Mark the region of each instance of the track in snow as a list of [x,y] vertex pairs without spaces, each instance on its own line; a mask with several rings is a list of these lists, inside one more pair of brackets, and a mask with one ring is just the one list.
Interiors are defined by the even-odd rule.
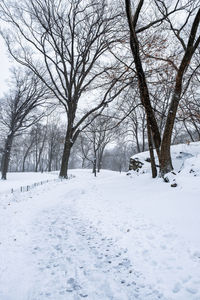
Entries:
[[141,273],[134,270],[134,266],[126,256],[126,249],[117,249],[114,242],[111,238],[106,238],[99,233],[97,229],[79,219],[72,208],[64,206],[65,207],[57,209],[56,207],[42,211],[33,224],[33,229],[34,243],[32,247],[32,252],[37,269],[36,274],[37,280],[34,285],[28,299],[34,300],[53,299],[59,300],[64,299],[71,300],[87,298],[93,300],[106,300],[111,299],[115,300],[142,299],[150,299],[154,300],[163,298],[158,291],[153,290],[142,283],[144,279]]

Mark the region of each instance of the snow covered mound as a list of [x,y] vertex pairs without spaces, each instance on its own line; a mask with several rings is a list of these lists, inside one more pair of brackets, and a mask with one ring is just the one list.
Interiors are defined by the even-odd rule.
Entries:
[[[171,151],[172,161],[175,173],[180,173],[180,177],[182,175],[190,174],[194,176],[199,176],[200,174],[200,142],[196,142],[188,144],[183,144],[175,145],[171,146]],[[150,163],[149,152],[148,151],[136,154],[131,157],[130,161],[139,161],[141,164],[141,168],[138,168],[135,173],[139,174],[150,173],[151,171],[151,167]],[[158,164],[156,153],[155,152],[156,162]],[[169,176],[174,177],[171,174]]]
[[200,176],[200,154],[197,155],[191,158],[186,160],[184,163],[184,167],[181,172],[183,174],[187,174],[189,173],[195,176]]

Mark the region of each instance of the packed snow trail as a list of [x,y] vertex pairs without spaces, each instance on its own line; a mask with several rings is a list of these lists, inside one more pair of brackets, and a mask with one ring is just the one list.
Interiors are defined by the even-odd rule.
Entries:
[[[152,181],[151,177],[143,176],[132,179],[124,175],[113,172],[103,172],[97,178],[93,178],[90,171],[74,171],[76,178],[64,182],[47,184],[29,192],[1,197],[0,212],[0,300],[77,300],[85,298],[91,300],[158,300],[200,300],[200,249],[199,240],[194,236],[192,243],[178,231],[179,227],[174,227],[174,222],[170,223],[169,216],[173,207],[175,215],[179,216],[179,211],[175,213],[175,209],[180,207],[176,196],[189,198],[190,190],[173,189],[159,180]],[[195,201],[195,191],[190,202],[192,217],[195,222],[191,222],[187,208],[183,223],[198,227],[195,211],[198,217],[198,207]],[[186,206],[187,202],[181,199],[182,203]],[[162,201],[159,199],[162,191]],[[165,206],[167,202],[169,213]],[[195,227],[190,227],[193,232]]]
[[[17,202],[9,202],[7,208],[4,202],[5,217],[13,216],[4,236],[1,240],[1,246],[5,249],[1,253],[1,263],[0,300],[41,300],[45,299],[60,300],[64,299],[71,300],[86,298],[99,300],[146,299],[164,299],[157,290],[152,289],[149,285],[145,285],[145,280],[142,274],[135,270],[134,265],[127,256],[127,249],[119,248],[113,239],[102,235],[88,220],[84,220],[77,216],[76,207],[76,198],[85,193],[83,189],[74,189],[67,191],[67,183],[52,186],[48,185],[49,191],[44,191],[40,188],[35,192],[18,195]],[[1,227],[6,227],[1,219]]]
[[[83,298],[96,299],[147,299],[158,299],[157,292],[150,289],[139,283],[138,278],[141,276],[135,271],[133,266],[126,255],[127,250],[115,248],[114,241],[110,238],[103,237],[96,228],[88,224],[84,224],[82,220],[78,218],[70,207],[63,206],[58,210],[56,207],[42,212],[35,221],[39,226],[40,233],[36,232],[37,237],[35,241],[33,252],[35,256],[35,260],[38,265],[38,283],[34,288],[30,299],[79,299]],[[44,244],[41,238],[44,236]],[[43,282],[43,286],[41,290],[41,282]],[[41,219],[43,220],[41,225]]]

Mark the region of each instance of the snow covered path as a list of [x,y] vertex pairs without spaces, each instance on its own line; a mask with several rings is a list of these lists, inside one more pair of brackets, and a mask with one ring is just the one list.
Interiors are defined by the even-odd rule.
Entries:
[[[141,195],[141,186],[133,185],[133,180],[124,175],[120,175],[113,172],[105,172],[97,178],[93,178],[88,171],[75,171],[77,178],[64,182],[47,184],[41,187],[26,193],[13,195],[4,195],[1,200],[0,213],[0,300],[72,300],[85,298],[91,300],[155,300],[159,299],[164,300],[200,300],[200,247],[199,240],[190,244],[187,236],[182,236],[178,226],[174,229],[174,221],[169,222],[170,208],[169,213],[165,210],[167,222],[164,218],[164,213],[159,208],[159,215],[163,222],[153,213],[149,205],[158,204],[151,201],[146,203],[144,198],[148,196],[148,185],[151,179],[143,178],[143,195]],[[171,190],[168,185],[156,181],[153,185],[151,180],[151,187],[153,194],[161,183],[164,192],[171,193],[171,200],[177,198],[176,192],[181,194],[180,190]],[[155,193],[153,201],[157,201]],[[168,199],[169,206],[173,203]],[[186,224],[191,220],[185,219]],[[156,219],[152,221],[151,217]]]

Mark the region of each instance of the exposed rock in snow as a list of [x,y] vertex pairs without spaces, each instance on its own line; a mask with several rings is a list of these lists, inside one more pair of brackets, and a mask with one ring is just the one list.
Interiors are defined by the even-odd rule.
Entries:
[[136,157],[134,158],[132,158],[130,159],[129,170],[137,171],[138,173],[139,169],[141,169],[144,164],[143,162],[139,161],[140,160]]
[[[196,142],[194,143],[186,144],[172,145],[171,148],[172,163],[175,170],[165,175],[166,182],[170,182],[171,184],[175,184],[176,179],[176,174],[182,172],[185,174],[189,173],[195,176],[200,176],[200,142]],[[135,171],[141,174],[146,173],[151,173],[150,159],[148,159],[149,155],[148,151],[140,153],[136,154],[130,158],[130,170]],[[159,167],[156,153],[154,150],[155,160],[156,158],[157,167]],[[137,168],[135,162],[139,162],[139,167]]]

